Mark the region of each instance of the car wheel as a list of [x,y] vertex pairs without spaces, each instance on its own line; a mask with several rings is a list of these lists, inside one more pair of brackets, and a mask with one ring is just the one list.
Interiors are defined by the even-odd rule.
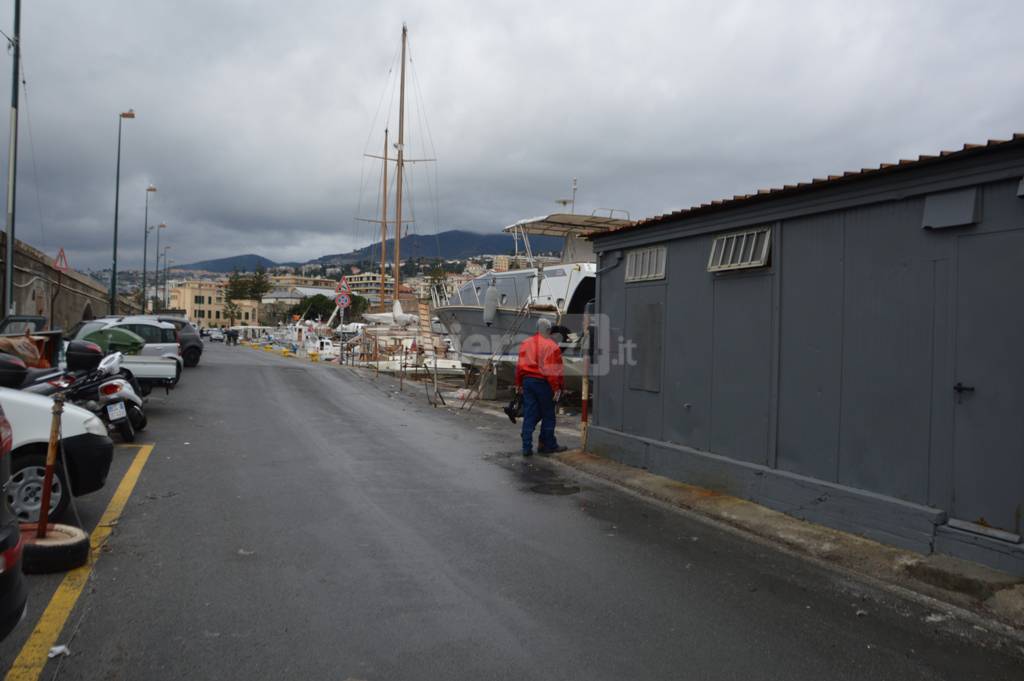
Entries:
[[[11,474],[5,490],[5,500],[12,513],[23,523],[38,521],[41,506],[46,458],[45,454],[32,453],[13,456],[11,464]],[[70,491],[60,460],[55,467],[51,484],[50,519],[59,518],[68,506],[70,497]]]
[[36,524],[22,525],[22,536],[25,541],[22,560],[22,570],[27,574],[43,574],[67,571],[84,565],[88,560],[90,548],[90,537],[83,529],[72,526],[60,524],[49,524],[45,538],[36,538]]
[[184,363],[186,367],[195,367],[200,363],[201,354],[198,349],[193,348],[185,351],[184,356]]

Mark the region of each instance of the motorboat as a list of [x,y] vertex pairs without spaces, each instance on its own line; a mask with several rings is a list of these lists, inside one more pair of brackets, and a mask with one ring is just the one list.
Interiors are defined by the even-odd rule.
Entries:
[[[570,385],[579,383],[582,372],[582,338],[584,313],[596,294],[596,260],[589,235],[621,228],[632,224],[628,218],[615,217],[611,210],[608,216],[596,215],[555,214],[519,221],[503,229],[515,239],[516,254],[511,262],[527,265],[501,272],[491,271],[476,277],[449,295],[436,290],[433,294],[434,313],[452,340],[452,349],[464,363],[482,367],[491,364],[501,380],[512,380],[520,343],[535,333],[538,319],[545,318],[552,322],[553,337],[562,347],[566,378]],[[531,235],[563,236],[562,257],[547,259],[534,255],[528,243]]]

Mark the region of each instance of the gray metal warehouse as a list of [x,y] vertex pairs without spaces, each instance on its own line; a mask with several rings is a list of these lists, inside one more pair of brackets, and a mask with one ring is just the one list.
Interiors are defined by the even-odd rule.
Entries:
[[746,498],[799,517],[914,550],[951,554],[1024,575],[1024,314],[1024,134],[1015,137],[710,203],[645,220],[593,238],[598,256],[597,308],[603,325],[595,341],[594,407],[587,449],[661,475]]

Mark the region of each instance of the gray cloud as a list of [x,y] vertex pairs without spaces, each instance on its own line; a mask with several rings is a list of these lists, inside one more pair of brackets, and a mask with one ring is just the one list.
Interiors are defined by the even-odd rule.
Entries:
[[[520,218],[555,210],[572,177],[580,177],[579,208],[617,207],[642,217],[720,197],[947,148],[1023,130],[1024,91],[1014,65],[1024,62],[1024,47],[1015,33],[1024,11],[1018,2],[701,2],[434,2],[421,4],[180,0],[174,3],[115,0],[98,3],[55,1],[24,4],[23,45],[29,105],[22,103],[18,236],[51,253],[64,246],[75,268],[103,267],[110,262],[117,113],[133,106],[139,118],[124,123],[120,262],[132,268],[141,264],[144,190],[151,181],[160,189],[151,203],[150,222],[168,222],[164,237],[178,263],[251,251],[285,261],[347,250],[371,239],[375,228],[353,218],[375,215],[377,165],[361,155],[380,152],[383,118],[374,117],[394,64],[402,20],[409,22],[416,87],[410,86],[409,156],[430,153],[423,111],[436,149],[437,207],[429,200],[435,169],[420,166],[412,173],[418,233],[453,227],[489,231]],[[382,108],[395,116],[398,103],[385,95]],[[9,88],[9,57],[0,87]],[[9,31],[10,6],[0,25]]]

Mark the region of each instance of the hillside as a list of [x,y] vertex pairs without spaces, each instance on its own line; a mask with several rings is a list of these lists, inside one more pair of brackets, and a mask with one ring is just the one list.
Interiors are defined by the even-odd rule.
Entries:
[[[435,235],[421,235],[415,234],[402,238],[401,255],[405,257],[440,258],[447,259],[463,259],[480,254],[511,254],[514,250],[514,242],[511,236],[503,233],[487,234],[458,230],[450,230]],[[310,261],[310,263],[327,265],[351,263],[378,257],[380,245],[375,243],[347,253],[326,255]],[[536,253],[560,252],[562,247],[562,239],[558,237],[530,236],[531,249]],[[388,254],[393,252],[393,239],[389,239],[387,243]]]
[[[511,236],[503,233],[487,234],[458,230],[450,230],[435,235],[410,235],[402,239],[402,257],[461,259],[484,254],[511,254],[514,250],[514,242]],[[254,254],[241,255],[203,261],[173,267],[178,270],[194,270],[228,274],[236,268],[240,271],[252,271],[258,267],[269,268],[279,264],[297,265],[304,264],[333,265],[354,263],[366,260],[373,260],[379,257],[379,244],[375,243],[347,253],[325,255],[303,263],[277,263],[267,258]],[[560,253],[562,246],[561,237],[530,236],[530,243],[534,253]],[[388,254],[393,253],[393,239],[389,239],[387,244]]]
[[253,271],[259,267],[266,268],[274,266],[275,262],[262,256],[254,254],[241,255],[209,260],[183,265],[174,265],[175,270],[195,270],[222,273],[228,273],[236,269],[240,271]]

